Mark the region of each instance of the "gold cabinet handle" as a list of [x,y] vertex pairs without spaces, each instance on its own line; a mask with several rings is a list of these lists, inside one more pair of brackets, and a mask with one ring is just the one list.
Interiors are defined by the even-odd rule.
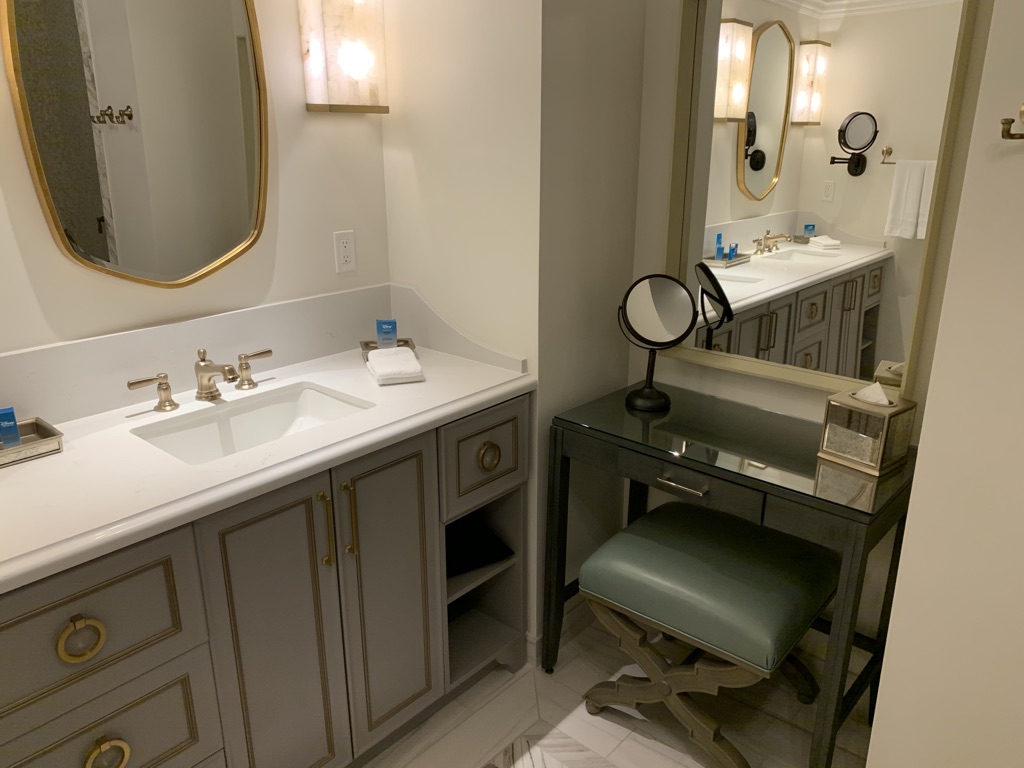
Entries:
[[351,543],[345,546],[344,552],[358,557],[359,552],[358,528],[355,490],[354,486],[347,482],[341,484],[341,489],[347,492],[349,497],[349,508]]
[[[67,663],[76,664],[86,662],[100,652],[105,643],[107,635],[106,627],[99,619],[89,618],[77,614],[72,616],[68,624],[59,635],[56,645],[56,650],[60,658]],[[97,637],[93,645],[81,654],[73,654],[67,650],[66,644],[71,635],[87,626],[96,629]]]
[[128,764],[131,753],[131,749],[128,743],[121,739],[108,739],[104,736],[97,740],[96,744],[89,754],[83,768],[92,768],[96,759],[103,753],[112,748],[119,748],[122,752],[122,759],[114,768],[124,768]]
[[815,320],[818,316],[819,312],[819,308],[817,302],[809,304],[808,312],[808,316],[810,320]]
[[811,369],[813,365],[813,356],[809,353],[805,353],[804,358],[803,367],[806,369]]
[[701,490],[691,488],[675,482],[667,478],[662,477],[658,477],[656,482],[664,486],[692,495],[699,497],[703,497],[710,491],[710,487],[706,487]]
[[877,274],[872,275],[872,290],[875,291],[879,290],[881,281],[881,274],[875,273]]
[[501,459],[501,449],[499,445],[491,441],[485,441],[479,450],[477,458],[479,467],[485,472],[491,472],[499,466]]
[[322,564],[326,566],[333,566],[336,561],[336,543],[335,526],[333,504],[331,498],[321,490],[316,496],[317,500],[323,503],[326,517],[328,548],[328,553],[321,558]]

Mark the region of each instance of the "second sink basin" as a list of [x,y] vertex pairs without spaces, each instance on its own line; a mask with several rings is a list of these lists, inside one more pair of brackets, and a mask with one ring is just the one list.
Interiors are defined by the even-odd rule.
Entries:
[[823,259],[835,258],[841,255],[841,251],[837,249],[830,250],[826,249],[818,250],[793,250],[781,251],[764,255],[763,258],[775,260],[802,263],[819,263]]
[[271,391],[250,395],[232,402],[215,402],[213,406],[194,413],[185,414],[130,430],[135,435],[188,464],[201,464],[344,418],[372,407],[373,403],[308,382],[300,382]]

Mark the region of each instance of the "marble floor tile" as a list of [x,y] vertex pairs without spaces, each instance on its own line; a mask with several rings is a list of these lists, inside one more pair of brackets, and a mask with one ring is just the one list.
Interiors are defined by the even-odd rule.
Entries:
[[536,678],[538,708],[541,718],[599,755],[605,757],[627,737],[632,729],[630,719],[610,707],[597,715],[590,715],[586,710],[580,695],[551,677],[539,672]]
[[516,739],[490,761],[484,768],[619,768],[614,763],[588,749],[570,737],[542,721],[539,728],[534,727]]

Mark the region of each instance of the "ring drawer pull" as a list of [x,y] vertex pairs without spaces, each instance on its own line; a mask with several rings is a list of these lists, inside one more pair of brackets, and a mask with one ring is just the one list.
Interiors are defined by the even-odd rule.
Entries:
[[90,752],[84,765],[84,768],[92,768],[96,759],[103,753],[112,748],[119,748],[122,752],[122,760],[113,768],[124,768],[128,764],[131,753],[131,749],[128,743],[121,739],[114,739],[108,740],[104,736],[98,739],[95,746]]
[[[60,658],[67,663],[76,664],[87,661],[99,653],[105,643],[107,632],[106,627],[99,619],[89,618],[77,614],[72,616],[68,624],[63,630],[57,640],[56,649]],[[74,654],[68,651],[66,645],[69,637],[75,632],[88,626],[95,629],[97,633],[97,638],[94,644],[82,654]]]
[[818,304],[816,302],[809,305],[808,314],[810,320],[814,320],[817,319],[819,312]]
[[477,457],[480,468],[485,472],[491,472],[499,466],[501,459],[501,447],[492,441],[485,441],[481,447]]
[[661,484],[669,487],[698,497],[702,497],[709,492],[710,488],[706,487],[702,490],[696,490],[674,482],[666,478],[660,477],[656,481]]

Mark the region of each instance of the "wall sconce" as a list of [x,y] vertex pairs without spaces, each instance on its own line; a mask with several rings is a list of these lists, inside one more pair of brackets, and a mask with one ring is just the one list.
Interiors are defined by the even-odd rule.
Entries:
[[820,125],[821,121],[823,96],[828,70],[831,44],[823,41],[815,40],[800,42],[796,79],[796,84],[791,115],[791,123],[797,125]]
[[738,122],[746,121],[750,73],[753,24],[737,19],[722,19],[720,26],[719,52],[714,113],[714,119]]
[[362,113],[388,113],[382,0],[298,0],[307,110]]

